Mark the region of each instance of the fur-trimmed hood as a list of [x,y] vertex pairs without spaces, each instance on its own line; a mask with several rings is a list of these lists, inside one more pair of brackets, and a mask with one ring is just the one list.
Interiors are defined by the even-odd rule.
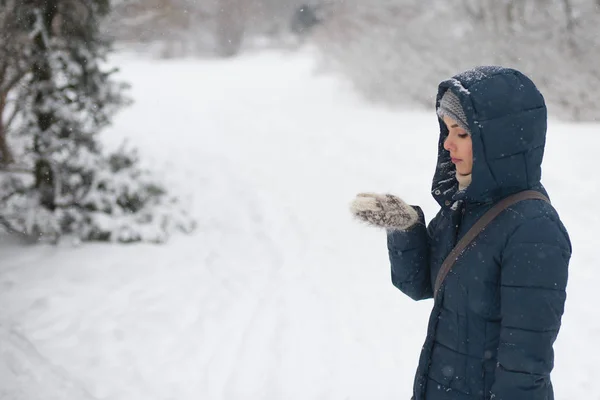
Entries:
[[458,183],[455,177],[455,167],[443,145],[448,133],[445,124],[440,120],[440,137],[438,147],[438,160],[432,186],[432,195],[443,208],[451,206],[456,200],[464,198],[467,202],[492,203],[510,194],[527,189],[535,189],[547,195],[541,183],[541,165],[544,152],[547,124],[547,109],[542,95],[531,80],[520,72],[510,68],[483,66],[462,73],[440,83],[436,103],[437,108],[445,91],[450,89],[460,100],[466,115],[472,138],[474,159],[472,177],[472,182],[465,191],[458,192]]

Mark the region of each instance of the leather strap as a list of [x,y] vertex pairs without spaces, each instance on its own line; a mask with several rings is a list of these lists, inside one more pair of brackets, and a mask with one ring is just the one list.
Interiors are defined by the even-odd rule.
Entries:
[[536,199],[542,200],[550,203],[549,199],[539,192],[532,190],[527,190],[508,196],[496,204],[481,217],[461,239],[446,258],[442,264],[441,268],[436,278],[434,289],[434,294],[436,297],[446,277],[457,260],[462,254],[469,244],[485,229],[487,225],[503,211],[509,207],[523,200]]

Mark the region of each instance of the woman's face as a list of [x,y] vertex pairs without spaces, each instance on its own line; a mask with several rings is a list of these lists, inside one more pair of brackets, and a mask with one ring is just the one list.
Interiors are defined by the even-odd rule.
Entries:
[[472,144],[471,136],[462,128],[458,125],[456,121],[449,117],[444,116],[443,120],[449,130],[449,134],[444,143],[444,149],[449,151],[452,162],[455,164],[457,172],[462,175],[466,175],[471,174],[473,165]]

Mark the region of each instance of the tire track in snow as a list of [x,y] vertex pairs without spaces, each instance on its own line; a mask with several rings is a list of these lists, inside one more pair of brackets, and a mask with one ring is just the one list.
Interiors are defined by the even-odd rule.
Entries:
[[[274,239],[268,234],[261,222],[264,212],[253,200],[246,204],[258,225],[255,234],[259,243],[264,244],[270,264],[269,273],[263,286],[256,295],[258,295],[258,301],[234,348],[234,357],[239,361],[231,371],[224,385],[226,389],[224,398],[234,398],[232,389],[241,386],[235,383],[243,380],[248,371],[256,370],[258,366],[252,365],[259,357],[252,356],[259,348],[264,350],[263,357],[269,353],[268,365],[265,359],[261,360],[267,364],[262,367],[268,375],[270,371],[278,371],[277,365],[280,361],[281,351],[272,351],[274,347],[281,347],[281,334],[278,328],[281,324],[281,316],[276,306],[281,300],[278,289],[280,281],[280,271],[285,263],[285,259]],[[275,381],[265,382],[264,388],[268,391],[260,394],[268,398],[276,398],[271,396],[276,389]]]
[[43,393],[45,399],[54,400],[96,400],[93,396],[85,390],[83,386],[77,382],[63,369],[57,367],[39,353],[36,347],[21,333],[4,325],[0,325],[0,352],[3,356],[0,360],[0,381],[3,385],[0,389],[0,399],[5,400],[37,398]]
[[[254,302],[240,330],[219,343],[212,350],[206,364],[204,377],[205,385],[219,381],[218,387],[209,390],[218,398],[236,398],[235,388],[245,388],[254,386],[254,390],[260,390],[253,381],[257,369],[263,368],[265,373],[278,370],[277,366],[280,362],[282,338],[280,328],[283,314],[280,308],[282,301],[278,288],[280,281],[280,273],[286,261],[281,245],[273,235],[273,221],[269,221],[266,216],[273,212],[273,207],[256,193],[247,181],[243,180],[226,159],[200,156],[205,162],[209,161],[211,165],[210,171],[219,171],[219,176],[206,177],[205,182],[215,179],[221,182],[227,182],[227,187],[219,194],[219,198],[236,199],[236,208],[234,216],[228,215],[230,225],[243,227],[248,230],[236,237],[251,239],[251,244],[260,249],[262,271],[258,275],[255,270],[251,275],[247,274],[240,279],[231,280],[232,274],[239,272],[240,268],[233,271],[214,261],[219,255],[214,251],[210,252],[205,267],[227,293],[219,293],[222,303],[221,308],[222,318],[235,318],[237,314],[230,308],[239,309],[226,296],[238,292],[237,300]],[[277,395],[277,380],[272,377],[270,381],[264,383],[263,388],[269,393],[260,393],[268,396]],[[263,366],[251,365],[257,360],[257,351],[262,354],[258,358],[263,360]],[[248,264],[256,264],[258,260],[246,260]],[[227,212],[218,214],[227,217]],[[220,374],[213,371],[226,372]],[[229,321],[222,321],[225,325]]]

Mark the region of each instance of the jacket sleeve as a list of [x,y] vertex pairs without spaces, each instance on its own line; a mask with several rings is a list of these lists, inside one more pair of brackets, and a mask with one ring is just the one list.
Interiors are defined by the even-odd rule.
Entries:
[[430,234],[440,214],[430,222],[429,228],[426,228],[423,212],[420,208],[415,206],[419,216],[419,222],[409,229],[404,231],[388,231],[387,239],[389,258],[391,266],[391,275],[392,283],[405,294],[415,300],[420,300],[430,298],[433,296],[429,263],[429,256]]
[[550,378],[554,360],[553,345],[558,334],[564,309],[569,262],[571,254],[571,246],[568,236],[559,223],[547,217],[540,217],[526,222],[519,226],[507,242],[501,261],[500,293],[501,305],[501,326],[498,351],[498,361],[495,372],[495,381],[491,390],[493,400],[544,400],[552,398],[552,389]]

